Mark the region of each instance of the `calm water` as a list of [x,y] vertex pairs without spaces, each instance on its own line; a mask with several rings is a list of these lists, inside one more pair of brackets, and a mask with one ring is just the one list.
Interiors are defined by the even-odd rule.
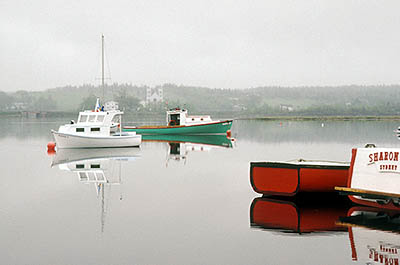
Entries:
[[[299,158],[350,161],[351,147],[360,147],[370,142],[380,146],[400,147],[400,142],[392,132],[399,124],[395,122],[325,122],[322,127],[321,122],[287,122],[235,121],[232,132],[237,141],[231,143],[220,139],[190,139],[208,144],[170,143],[158,139],[145,141],[140,148],[104,151],[60,152],[52,156],[46,153],[46,143],[51,140],[50,131],[66,121],[42,121],[5,119],[0,129],[1,188],[0,199],[0,255],[2,264],[368,264],[371,241],[382,242],[386,240],[393,245],[400,245],[400,236],[390,232],[357,227],[352,230],[346,226],[309,233],[300,233],[282,228],[284,222],[292,222],[293,216],[276,216],[283,223],[265,224],[251,224],[251,205],[262,197],[253,191],[249,182],[249,161],[288,160]],[[329,211],[329,207],[313,207],[312,202],[302,203],[281,200],[281,204],[296,207],[300,218],[308,217],[307,210],[315,215],[309,215],[312,221],[319,219],[318,213]],[[339,200],[336,206],[346,214],[350,206]]]

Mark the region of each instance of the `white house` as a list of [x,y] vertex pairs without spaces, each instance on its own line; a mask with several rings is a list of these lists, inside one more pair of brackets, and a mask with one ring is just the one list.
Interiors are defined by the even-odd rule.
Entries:
[[162,87],[158,87],[154,88],[147,87],[146,92],[146,104],[150,103],[154,103],[163,102],[163,89]]

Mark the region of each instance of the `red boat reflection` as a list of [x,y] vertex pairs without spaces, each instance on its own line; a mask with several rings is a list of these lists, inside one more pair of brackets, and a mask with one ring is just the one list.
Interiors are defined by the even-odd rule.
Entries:
[[346,216],[348,210],[351,206],[350,200],[345,197],[334,194],[327,195],[321,194],[311,196],[307,194],[290,198],[266,197],[255,198],[252,203],[250,209],[250,225],[254,228],[260,228],[270,230],[277,230],[283,232],[305,233],[316,232],[330,232],[345,231],[348,229],[342,226],[337,223],[340,217]]

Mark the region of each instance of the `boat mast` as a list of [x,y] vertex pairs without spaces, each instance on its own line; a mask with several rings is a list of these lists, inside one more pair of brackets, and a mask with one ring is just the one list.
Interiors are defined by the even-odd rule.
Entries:
[[103,102],[104,100],[104,36],[102,33],[102,92]]

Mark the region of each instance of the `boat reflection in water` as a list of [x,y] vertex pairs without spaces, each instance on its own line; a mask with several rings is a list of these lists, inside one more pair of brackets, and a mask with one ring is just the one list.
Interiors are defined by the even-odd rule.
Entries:
[[[51,166],[58,166],[60,170],[64,170],[76,173],[80,182],[88,185],[92,184],[94,187],[101,204],[101,231],[104,231],[105,216],[106,212],[105,206],[106,194],[111,192],[111,186],[117,185],[121,185],[122,181],[121,174],[122,166],[122,162],[132,161],[138,158],[140,150],[139,148],[92,148],[90,149],[58,149],[53,159]],[[120,200],[122,200],[122,194],[120,194]]]
[[338,224],[348,228],[353,261],[358,261],[367,264],[388,264],[392,265],[399,264],[400,248],[400,211],[393,211],[369,207],[359,206],[361,207],[354,207],[349,210],[347,217],[342,217],[338,222]]
[[346,216],[348,210],[351,206],[350,201],[345,197],[334,194],[300,194],[294,197],[263,197],[255,198],[252,203],[250,209],[250,227],[282,232],[302,234],[316,232],[338,232],[345,231],[348,229],[336,223],[340,217]]
[[143,135],[141,139],[145,142],[164,142],[168,144],[168,149],[166,165],[167,167],[170,160],[175,161],[182,161],[186,164],[187,157],[190,152],[206,152],[211,150],[214,148],[232,148],[235,140],[224,135]]

